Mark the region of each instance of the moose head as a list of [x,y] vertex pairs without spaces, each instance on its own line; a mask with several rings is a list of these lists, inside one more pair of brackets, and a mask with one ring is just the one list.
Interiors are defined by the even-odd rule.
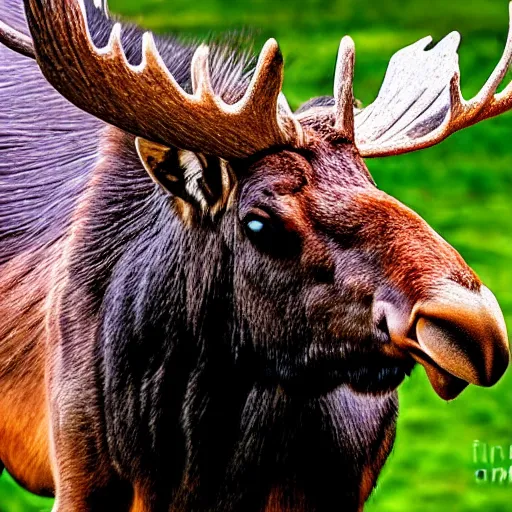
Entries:
[[207,45],[199,46],[192,57],[189,77],[191,92],[186,92],[164,64],[151,33],[143,34],[141,63],[132,64],[123,51],[120,24],[114,24],[107,46],[97,48],[89,31],[85,6],[80,0],[25,1],[37,61],[49,82],[76,106],[134,136],[137,151],[146,170],[171,197],[171,205],[190,230],[203,230],[223,240],[232,264],[233,302],[242,342],[251,345],[266,375],[288,386],[301,385],[311,389],[329,389],[343,383],[363,392],[384,392],[396,387],[416,362],[424,366],[434,390],[445,399],[455,398],[469,383],[486,386],[494,385],[508,366],[509,352],[505,323],[497,301],[457,252],[414,212],[376,187],[362,158],[400,154],[432,146],[457,131],[512,108],[512,85],[496,95],[512,56],[512,31],[502,59],[482,90],[469,102],[461,97],[457,52],[460,36],[454,32],[428,51],[429,37],[397,53],[392,60],[377,101],[361,111],[353,106],[354,42],[347,36],[341,42],[335,76],[334,97],[314,99],[293,114],[282,93],[283,59],[275,40],[267,41],[246,86],[228,89],[215,79]]

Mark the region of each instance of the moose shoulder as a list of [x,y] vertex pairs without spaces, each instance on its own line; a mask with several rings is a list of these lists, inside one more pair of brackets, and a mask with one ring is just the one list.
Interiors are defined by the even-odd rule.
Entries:
[[511,86],[496,94],[512,56],[512,34],[498,67],[480,93],[468,103],[460,96],[456,33],[426,52],[427,38],[395,54],[377,100],[362,111],[353,108],[354,45],[348,37],[340,45],[333,98],[315,98],[293,114],[282,93],[283,60],[275,40],[268,41],[251,72],[251,57],[218,45],[193,47],[111,21],[106,7],[85,0],[8,0],[0,18],[0,126],[0,463],[30,491],[56,495],[55,512],[142,511],[304,512],[361,511],[393,446],[397,408],[396,389],[417,362],[424,367],[434,390],[444,399],[453,399],[469,384],[493,386],[508,368],[509,352],[505,323],[496,300],[456,251],[411,210],[376,188],[362,158],[398,154],[434,145],[458,130],[511,108]]

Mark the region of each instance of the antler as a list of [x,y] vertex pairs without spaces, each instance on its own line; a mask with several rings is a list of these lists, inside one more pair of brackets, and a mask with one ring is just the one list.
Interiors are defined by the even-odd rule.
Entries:
[[507,42],[502,58],[481,91],[470,101],[464,100],[460,88],[460,76],[457,51],[461,36],[456,32],[449,35],[434,48],[428,51],[423,50],[433,39],[426,38],[397,53],[391,60],[382,88],[376,101],[358,114],[355,119],[356,145],[363,156],[369,157],[393,155],[417,150],[435,145],[455,132],[512,109],[512,83],[507,86],[501,94],[495,94],[505,76],[512,59],[512,1],[509,8],[511,22]]
[[250,84],[242,99],[233,105],[227,104],[214,92],[208,66],[208,49],[205,45],[198,48],[192,60],[193,95],[186,93],[176,81],[163,62],[151,33],[144,33],[142,48],[142,63],[135,67],[128,62],[121,44],[121,24],[114,25],[108,45],[100,49],[95,46],[89,33],[83,0],[25,0],[26,11],[39,65],[49,82],[65,97],[80,108],[107,122],[135,135],[155,142],[229,159],[245,157],[270,147],[298,141],[300,127],[279,101],[283,78],[283,59],[275,39],[269,40],[263,48]]
[[342,39],[339,50],[335,75],[334,89],[335,99],[335,129],[342,137],[354,142],[354,96],[353,89],[355,54],[355,45],[353,40],[348,35]]
[[94,4],[97,8],[102,10],[106,15],[109,15],[109,12],[107,0],[94,0]]
[[[101,49],[96,48],[89,34],[83,0],[24,0],[39,64],[46,77],[61,93],[80,108],[126,131],[155,142],[229,159],[245,157],[270,147],[289,143],[299,145],[303,137],[299,121],[314,117],[317,126],[332,125],[341,138],[354,141],[362,156],[371,157],[404,153],[435,145],[457,131],[512,109],[512,82],[501,94],[496,93],[512,60],[512,1],[509,6],[511,22],[505,51],[498,65],[481,91],[469,102],[461,94],[457,51],[461,36],[455,31],[429,51],[424,50],[433,40],[429,37],[401,50],[392,58],[381,89],[374,103],[354,115],[353,102],[354,43],[350,38],[344,38],[340,46],[335,82],[335,109],[324,107],[294,117],[282,96],[283,62],[277,43],[271,38],[264,47],[251,82],[243,98],[233,105],[226,103],[214,92],[209,72],[207,47],[199,46],[192,61],[193,94],[186,93],[175,80],[161,59],[151,33],[143,36],[142,63],[136,67],[129,63],[122,49],[119,23],[114,26],[108,45]],[[29,39],[0,25],[0,39],[28,56],[33,52]],[[95,0],[97,4],[106,5],[104,0]]]

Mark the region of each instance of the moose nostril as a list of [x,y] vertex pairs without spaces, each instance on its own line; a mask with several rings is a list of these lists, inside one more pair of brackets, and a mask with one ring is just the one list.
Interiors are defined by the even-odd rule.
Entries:
[[381,332],[386,336],[387,340],[392,341],[399,345],[399,341],[406,338],[411,314],[412,307],[401,297],[387,297],[383,300],[379,299],[374,302],[373,309],[373,315],[375,328],[377,332]]
[[389,339],[390,335],[388,326],[386,316],[383,314],[377,325],[377,329]]

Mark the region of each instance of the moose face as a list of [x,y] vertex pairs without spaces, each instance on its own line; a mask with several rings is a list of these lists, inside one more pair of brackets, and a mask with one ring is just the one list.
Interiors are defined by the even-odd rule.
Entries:
[[352,144],[318,140],[309,147],[297,152],[287,150],[268,155],[250,166],[246,178],[241,180],[237,210],[239,229],[234,250],[235,297],[245,334],[259,358],[264,374],[290,390],[310,393],[323,392],[344,382],[357,391],[376,393],[394,389],[417,361],[423,365],[436,392],[445,399],[455,398],[468,384],[492,385],[502,376],[508,364],[508,346],[504,320],[495,299],[457,253],[416,214],[396,200],[376,188],[366,167]]

